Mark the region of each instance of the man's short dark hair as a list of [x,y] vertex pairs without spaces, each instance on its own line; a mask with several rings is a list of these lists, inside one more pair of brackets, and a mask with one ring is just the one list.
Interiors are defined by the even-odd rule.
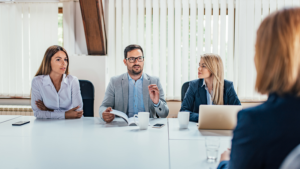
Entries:
[[133,44],[128,46],[127,46],[124,51],[124,56],[125,60],[127,57],[127,53],[131,51],[136,49],[140,49],[141,50],[143,55],[144,55],[143,52],[143,50],[141,46],[139,45]]

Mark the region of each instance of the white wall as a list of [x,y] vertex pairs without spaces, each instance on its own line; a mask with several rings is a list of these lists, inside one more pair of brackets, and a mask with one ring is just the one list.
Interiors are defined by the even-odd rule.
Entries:
[[104,96],[105,90],[105,68],[106,56],[78,56],[74,55],[76,56],[70,56],[70,65],[69,70],[70,68],[70,74],[75,76],[79,79],[92,81],[91,82],[93,83],[95,91],[94,112],[95,116],[98,116],[98,110],[102,102]]
[[92,82],[94,86],[95,90],[94,114],[96,116],[98,116],[98,111],[104,97],[105,92],[106,76],[106,61],[108,56],[88,56],[87,51],[85,35],[82,20],[79,2],[75,2],[75,55],[70,56],[70,74],[75,76],[79,78],[79,79],[88,80]]
[[87,51],[86,41],[84,31],[82,19],[80,8],[79,2],[75,2],[75,42],[76,40],[75,47],[75,53],[80,55],[82,54],[87,55],[88,52]]

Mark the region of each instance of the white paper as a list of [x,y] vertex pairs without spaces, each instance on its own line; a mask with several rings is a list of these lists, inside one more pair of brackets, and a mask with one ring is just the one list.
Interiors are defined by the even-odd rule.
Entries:
[[129,121],[128,116],[124,113],[120,111],[112,109],[112,111],[110,113],[114,114],[124,119],[128,125]]
[[[138,118],[134,117],[127,118],[129,117],[124,113],[120,111],[112,109],[112,111],[110,113],[114,114],[124,119],[128,125],[129,126],[137,126],[138,124]],[[151,126],[150,123],[150,121],[148,125]]]

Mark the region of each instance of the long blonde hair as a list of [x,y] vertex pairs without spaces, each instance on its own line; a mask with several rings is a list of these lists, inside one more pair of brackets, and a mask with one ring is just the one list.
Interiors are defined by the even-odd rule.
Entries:
[[216,54],[212,54],[208,53],[210,54],[205,54],[201,55],[201,59],[206,65],[213,77],[213,87],[212,100],[214,104],[219,105],[223,105],[224,103],[223,97],[224,93],[224,71],[223,64],[222,60],[220,56]]
[[65,74],[68,75],[69,73],[69,59],[68,55],[66,51],[63,47],[57,45],[53,45],[48,48],[45,53],[41,64],[35,76],[42,75],[46,75],[50,74],[51,70],[52,70],[51,65],[51,59],[57,52],[62,51],[66,54],[68,61],[68,65],[67,65]]
[[255,64],[257,72],[256,82],[255,87],[258,92],[262,94],[276,93],[280,95],[288,93],[293,93],[300,96],[300,23],[300,8],[292,8],[280,10],[270,15],[263,20],[257,31],[257,36],[255,48]]

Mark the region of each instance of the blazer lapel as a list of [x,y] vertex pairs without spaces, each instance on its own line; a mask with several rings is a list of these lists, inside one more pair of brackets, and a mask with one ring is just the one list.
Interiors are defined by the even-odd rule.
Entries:
[[127,114],[128,99],[129,95],[128,92],[129,94],[129,90],[128,77],[126,72],[123,76],[122,83],[123,99],[124,106],[123,104],[124,109],[124,113]]
[[143,100],[146,113],[147,112],[151,111],[149,109],[149,104],[148,104],[150,96],[149,95],[148,87],[150,84],[150,80],[149,80],[147,75],[145,74],[143,74]]
[[200,101],[200,105],[203,104],[207,104],[207,98],[206,91],[204,86],[202,86],[203,84],[203,80],[202,78],[199,84],[199,91]]

